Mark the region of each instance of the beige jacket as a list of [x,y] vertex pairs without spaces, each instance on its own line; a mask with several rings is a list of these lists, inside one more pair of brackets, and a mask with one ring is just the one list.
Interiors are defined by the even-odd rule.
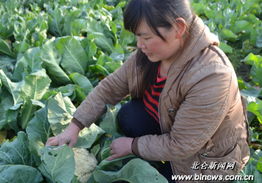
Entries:
[[[194,21],[192,31],[192,38],[178,59],[174,61],[169,70],[165,86],[161,94],[159,102],[159,112],[162,135],[147,135],[135,139],[133,146],[136,153],[141,157],[148,160],[157,160],[170,161],[173,169],[173,173],[178,175],[201,174],[235,174],[240,171],[247,162],[249,158],[249,148],[247,142],[247,129],[236,75],[230,62],[224,53],[217,46],[218,40],[198,17]],[[101,116],[105,109],[106,104],[115,104],[129,94],[133,97],[137,97],[137,83],[141,81],[141,71],[136,67],[135,52],[120,68],[100,82],[98,86],[94,89],[76,110],[74,117],[84,125],[88,127]],[[221,168],[218,170],[211,170],[214,162],[220,165],[229,165],[230,162],[235,163],[233,170],[224,170]],[[202,164],[202,169],[198,166],[191,168],[197,164]]]

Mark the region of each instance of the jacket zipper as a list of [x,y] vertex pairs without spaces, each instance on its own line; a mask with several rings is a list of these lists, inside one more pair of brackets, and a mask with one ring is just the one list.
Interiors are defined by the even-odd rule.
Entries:
[[[162,96],[161,98],[162,94],[162,91],[159,97],[158,110],[159,122],[160,126],[161,134],[163,134],[163,129],[161,121],[163,120],[161,120],[160,111],[160,106],[159,108],[161,101]],[[169,162],[172,170],[173,175],[175,175],[175,171],[172,161],[168,161],[168,164]]]
[[[161,118],[160,114],[160,110],[161,110],[159,106],[160,106],[162,95],[163,91],[162,91],[159,97],[158,110],[159,122],[160,126],[161,134],[163,134],[163,129],[161,121],[162,121]],[[175,175],[175,171],[172,161],[168,161],[168,164],[169,162],[172,170],[173,175]],[[168,74],[169,76],[170,69],[174,63],[172,63],[169,68],[167,74],[167,80],[168,78]]]

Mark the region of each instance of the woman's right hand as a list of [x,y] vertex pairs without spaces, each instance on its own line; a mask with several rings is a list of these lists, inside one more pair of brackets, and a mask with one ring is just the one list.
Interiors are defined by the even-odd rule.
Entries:
[[75,123],[71,122],[69,125],[63,132],[56,136],[49,138],[46,143],[46,146],[60,146],[64,144],[66,144],[70,147],[72,147],[77,143],[78,135],[81,130]]

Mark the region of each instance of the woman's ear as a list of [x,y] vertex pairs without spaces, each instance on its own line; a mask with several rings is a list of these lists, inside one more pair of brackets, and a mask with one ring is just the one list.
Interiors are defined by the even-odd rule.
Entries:
[[177,18],[174,24],[174,26],[176,30],[176,38],[179,39],[183,38],[184,35],[186,31],[187,25],[186,26],[186,21],[182,18]]

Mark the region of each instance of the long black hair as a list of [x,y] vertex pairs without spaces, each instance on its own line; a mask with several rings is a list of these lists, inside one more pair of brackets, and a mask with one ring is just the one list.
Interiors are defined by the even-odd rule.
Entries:
[[[131,0],[127,5],[124,14],[124,23],[125,29],[135,33],[142,20],[144,20],[154,33],[158,36],[163,40],[166,41],[160,33],[157,28],[162,27],[168,29],[172,28],[173,23],[175,22],[177,18],[183,18],[189,26],[193,18],[193,13],[190,6],[189,0]],[[138,48],[136,56],[136,64],[140,67],[143,72],[143,76],[142,81],[139,85],[139,92],[138,97],[142,97],[146,89],[148,89],[155,81],[156,76],[158,67],[161,62],[151,62],[145,54]]]

